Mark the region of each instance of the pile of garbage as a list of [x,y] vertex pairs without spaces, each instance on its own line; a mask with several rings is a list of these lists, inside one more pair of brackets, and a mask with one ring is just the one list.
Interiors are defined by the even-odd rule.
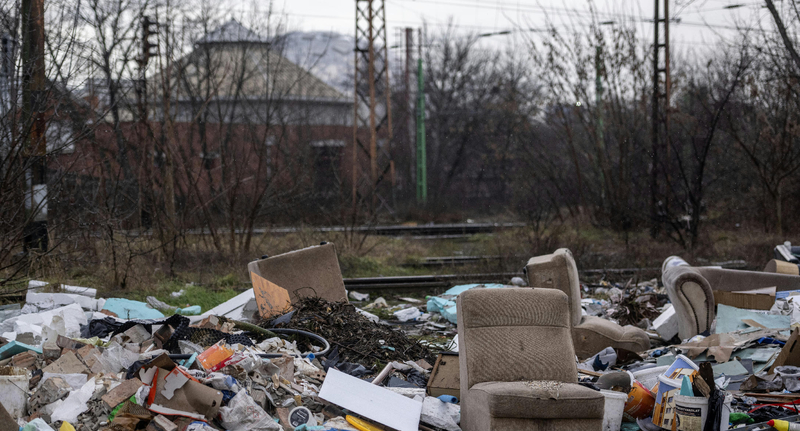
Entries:
[[[461,418],[457,296],[470,289],[504,289],[525,283],[517,278],[508,284],[464,284],[424,299],[386,295],[370,301],[370,294],[345,291],[332,245],[323,245],[253,262],[249,266],[253,288],[203,314],[199,307],[174,307],[149,297],[147,303],[118,298],[98,299],[96,289],[31,281],[25,304],[0,305],[0,431],[59,431],[364,430],[460,430]],[[572,284],[570,288],[554,285],[555,274],[537,281],[534,266],[527,267],[529,279],[575,294],[572,328],[590,331],[614,330],[623,335],[618,344],[586,349],[599,343],[589,337],[573,335],[579,382],[604,394],[604,430],[667,430],[793,429],[800,416],[800,261],[768,264],[786,272],[788,279],[751,271],[725,272],[722,268],[704,267],[696,271],[680,258],[669,257],[661,280]],[[687,298],[680,297],[680,282],[709,284]],[[759,278],[787,282],[779,287],[762,287]],[[732,279],[744,287],[733,290]],[[683,278],[672,276],[675,267]],[[625,349],[622,343],[642,348]]]
[[[435,356],[426,346],[347,302],[333,302],[317,297],[301,297],[288,313],[263,320],[257,311],[244,320],[208,313],[198,316],[183,316],[174,308],[169,318],[150,304],[122,299],[95,299],[96,290],[71,286],[58,289],[32,280],[26,305],[13,304],[0,310],[0,430],[104,430],[199,431],[222,430],[358,430],[380,425],[400,430],[417,430],[429,423],[431,429],[458,430],[459,408],[452,397],[437,398],[426,394],[426,386]],[[235,298],[220,307],[234,307],[242,298]],[[245,294],[253,299],[259,296],[251,290]],[[393,405],[391,412],[381,406]]]

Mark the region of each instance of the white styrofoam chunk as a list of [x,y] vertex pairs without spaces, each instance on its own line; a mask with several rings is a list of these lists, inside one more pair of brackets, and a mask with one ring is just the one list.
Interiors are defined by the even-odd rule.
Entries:
[[664,312],[657,318],[653,322],[653,327],[662,339],[669,340],[678,334],[679,326],[679,320],[674,307],[670,304]]
[[330,367],[319,393],[320,398],[356,413],[376,422],[400,431],[418,431],[423,403],[410,399],[381,387],[348,375]]

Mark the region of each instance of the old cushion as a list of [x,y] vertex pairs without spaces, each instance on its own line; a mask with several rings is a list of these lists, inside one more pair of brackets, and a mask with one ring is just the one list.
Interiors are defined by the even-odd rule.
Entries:
[[581,324],[572,328],[573,342],[577,356],[582,359],[587,358],[610,346],[636,352],[644,351],[650,349],[650,339],[646,332],[639,328],[628,325],[623,327],[613,322],[595,316],[583,316]]
[[520,381],[518,382],[487,382],[474,385],[469,391],[471,405],[482,404],[488,406],[486,412],[493,417],[510,418],[545,419],[590,419],[603,418],[604,410],[604,396],[598,391],[573,383],[565,383],[549,381]]

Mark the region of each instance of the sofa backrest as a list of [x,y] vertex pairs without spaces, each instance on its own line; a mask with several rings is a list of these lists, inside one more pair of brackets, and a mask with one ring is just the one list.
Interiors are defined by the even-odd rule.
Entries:
[[563,291],[569,297],[569,309],[571,326],[576,326],[580,324],[582,319],[580,287],[578,271],[574,258],[568,248],[557,249],[553,254],[534,257],[529,260],[525,270],[528,280],[528,285],[532,287],[551,288]]
[[577,370],[568,317],[568,298],[563,292],[553,289],[502,288],[498,289],[471,289],[460,294],[457,299],[460,373],[462,395],[476,383],[499,381],[503,382],[549,380],[567,382],[577,382]]

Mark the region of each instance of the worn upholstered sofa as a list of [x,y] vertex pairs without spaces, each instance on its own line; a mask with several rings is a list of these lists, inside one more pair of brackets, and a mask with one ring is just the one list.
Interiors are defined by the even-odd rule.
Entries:
[[568,297],[560,291],[549,289],[506,288],[502,289],[473,289],[461,293],[457,300],[461,409],[461,428],[465,431],[515,431],[519,430],[542,431],[568,430],[575,431],[601,431],[604,412],[604,397],[600,392],[577,384],[577,370],[570,332]]
[[567,249],[561,248],[551,254],[531,258],[525,268],[529,286],[536,288],[550,288],[559,290],[565,293],[569,299],[569,317],[571,324],[571,333],[576,354],[582,359],[589,357],[608,347],[620,348],[635,352],[643,351],[650,348],[650,340],[646,332],[641,329],[629,325],[624,327],[607,320],[598,317],[582,315],[579,277],[577,267],[571,252]]
[[681,339],[686,339],[709,330],[715,318],[714,290],[732,292],[750,290],[768,287],[776,287],[776,291],[800,290],[800,276],[766,272],[735,270],[718,267],[691,267],[681,258],[672,256],[667,258],[662,266],[662,281],[679,318],[679,335]]

